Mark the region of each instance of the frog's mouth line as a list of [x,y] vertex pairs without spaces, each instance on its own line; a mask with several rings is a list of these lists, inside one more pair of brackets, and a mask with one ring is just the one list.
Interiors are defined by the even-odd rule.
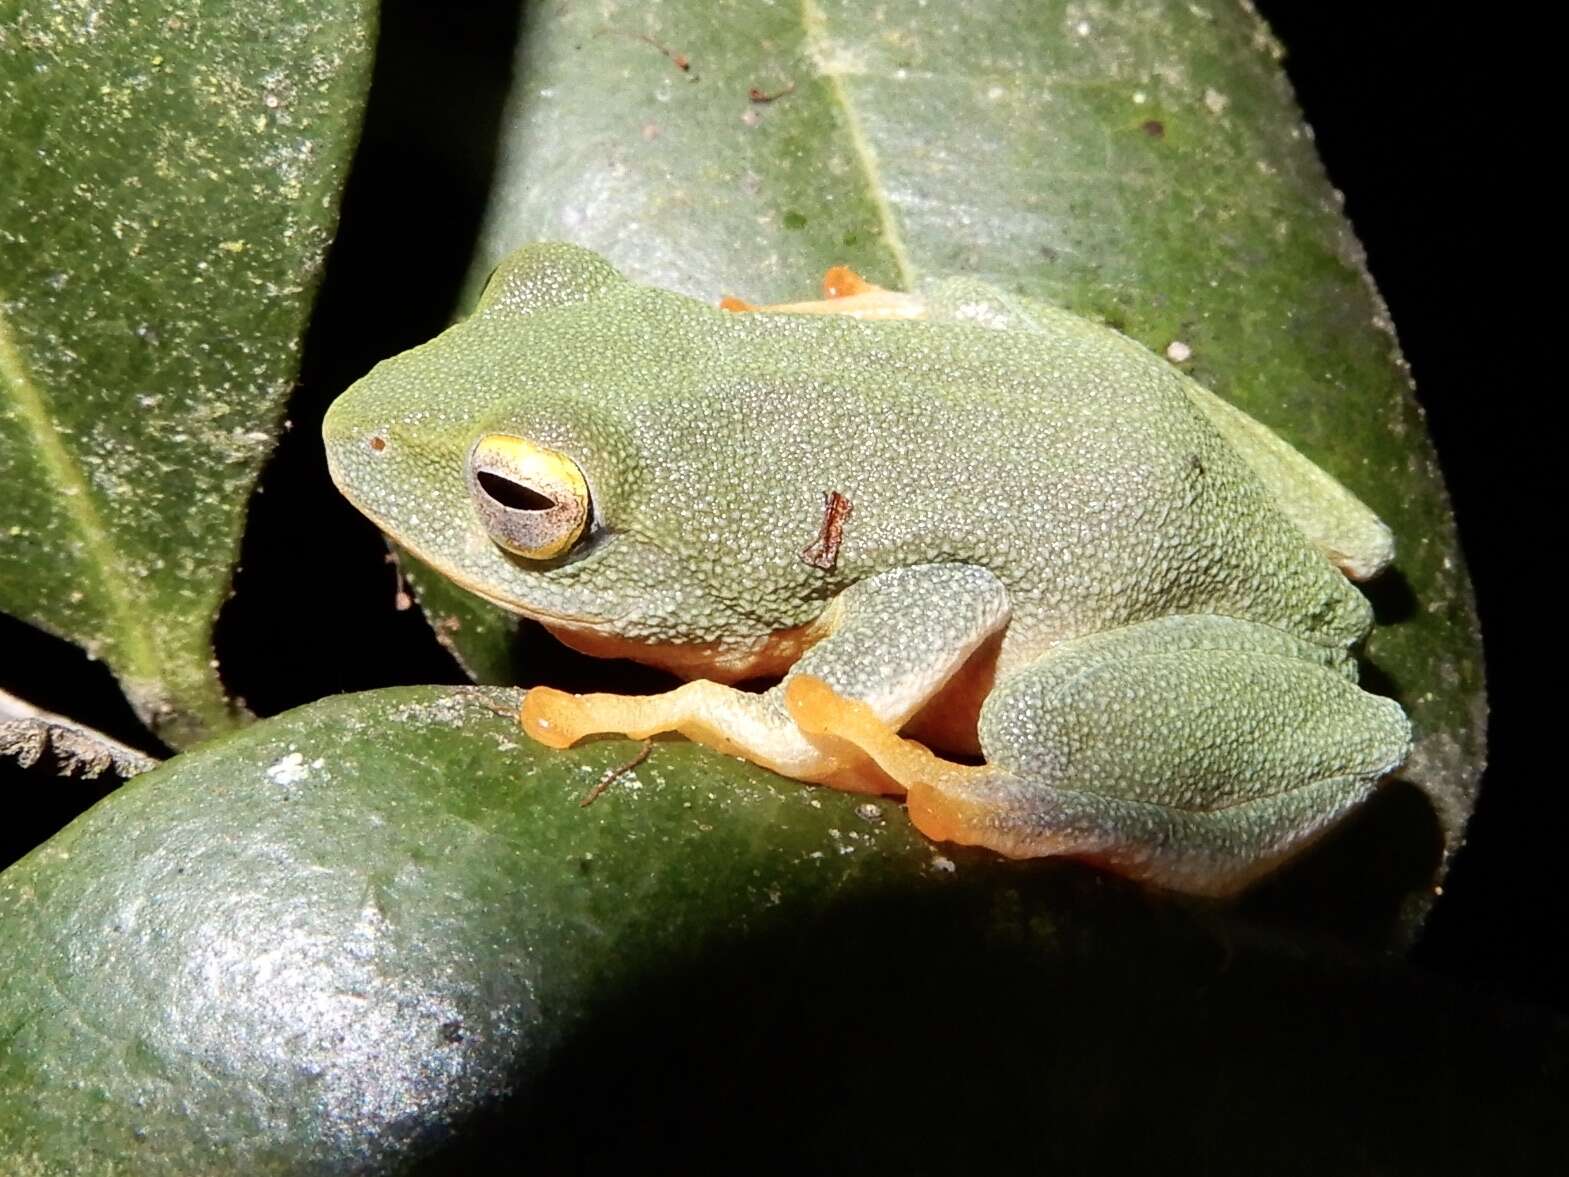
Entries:
[[472,583],[459,574],[428,559],[421,554],[408,549],[464,590],[507,612],[540,621],[567,625],[596,632],[606,630],[612,623],[611,619],[590,617],[583,615],[558,612],[535,606],[522,607],[513,602],[496,596]]

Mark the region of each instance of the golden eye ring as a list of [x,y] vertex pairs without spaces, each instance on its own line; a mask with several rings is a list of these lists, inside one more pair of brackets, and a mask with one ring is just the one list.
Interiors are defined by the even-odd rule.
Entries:
[[566,552],[585,534],[591,512],[588,485],[578,464],[565,454],[512,435],[492,434],[481,437],[471,448],[467,463],[467,476],[472,502],[492,541],[509,553],[532,560],[550,560]]

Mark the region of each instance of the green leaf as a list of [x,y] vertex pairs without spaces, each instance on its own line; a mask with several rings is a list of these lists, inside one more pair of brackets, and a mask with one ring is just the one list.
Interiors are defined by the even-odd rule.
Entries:
[[501,1157],[539,1171],[722,1171],[742,1147],[798,1171],[841,1170],[844,1157],[874,1157],[891,1172],[967,1171],[993,1164],[1036,1171],[1228,1171],[1281,1173],[1541,1171],[1560,1117],[1569,1039],[1543,1015],[1498,1014],[1395,972],[1361,968],[1234,920],[1219,908],[1175,902],[1070,863],[1017,863],[926,844],[895,805],[806,787],[672,739],[583,808],[582,796],[638,747],[620,739],[555,753],[521,739],[512,716],[516,692],[424,687],[331,698],[212,742],[135,779],[0,877],[0,1156],[14,1173],[364,1173],[490,1171]]
[[[1475,606],[1440,474],[1386,314],[1279,67],[1281,48],[1247,5],[969,4],[958,19],[950,5],[828,3],[758,7],[680,0],[612,13],[569,5],[535,8],[521,47],[488,224],[472,271],[476,284],[509,249],[536,238],[568,238],[603,252],[634,279],[710,298],[726,292],[765,302],[809,297],[827,265],[845,262],[885,285],[910,286],[931,275],[973,274],[1112,323],[1272,427],[1348,485],[1391,525],[1400,548],[1395,567],[1370,588],[1380,623],[1366,648],[1372,686],[1399,699],[1417,726],[1417,748],[1403,775],[1433,799],[1448,852],[1456,846],[1473,802],[1484,752],[1486,708]],[[498,666],[506,634],[496,625],[456,629],[449,638],[467,666]],[[750,89],[780,96],[754,103]]]
[[374,6],[369,0],[251,5],[168,3],[61,4],[27,0],[0,15],[0,176],[0,486],[0,608],[74,641],[110,664],[137,713],[168,742],[181,745],[236,722],[213,665],[213,620],[227,593],[250,493],[280,427],[368,85]]

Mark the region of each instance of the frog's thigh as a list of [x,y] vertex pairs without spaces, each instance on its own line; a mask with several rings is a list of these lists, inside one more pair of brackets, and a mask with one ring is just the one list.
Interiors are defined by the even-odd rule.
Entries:
[[1071,855],[1097,861],[1123,873],[1187,892],[1221,894],[1235,891],[1312,840],[1370,792],[1378,779],[1399,765],[1409,750],[1409,726],[1396,703],[1364,693],[1312,647],[1265,627],[1218,617],[1168,618],[1065,644],[996,688],[983,709],[980,735],[989,762],[978,769],[949,764],[865,722],[850,734],[887,772],[907,786],[912,819],[932,838],[986,846],[1010,856]]
[[829,635],[809,649],[777,686],[758,695],[702,679],[663,694],[639,697],[598,694],[575,696],[540,687],[526,694],[520,719],[527,733],[551,746],[565,747],[592,733],[619,733],[641,738],[669,730],[793,777],[859,792],[903,792],[901,788],[854,746],[831,737],[807,738],[784,705],[790,682],[802,674],[827,683],[838,695],[861,702],[878,721],[897,730],[960,668],[981,643],[1007,623],[1009,609],[1006,589],[989,571],[964,565],[928,565],[890,571],[852,586],[838,599],[838,619]]

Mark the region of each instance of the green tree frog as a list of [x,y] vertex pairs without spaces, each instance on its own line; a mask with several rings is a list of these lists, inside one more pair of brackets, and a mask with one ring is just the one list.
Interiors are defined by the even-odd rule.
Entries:
[[[689,682],[651,697],[528,691],[520,721],[534,739],[563,748],[593,733],[678,733],[806,782],[906,797],[909,816],[927,836],[1019,857],[1070,855],[1163,887],[1210,895],[1235,892],[1315,839],[1405,760],[1411,731],[1399,705],[1360,690],[1351,649],[1371,628],[1371,606],[1347,581],[1375,575],[1393,556],[1391,533],[1360,501],[1277,436],[1129,338],[1074,314],[969,280],[942,280],[915,294],[881,290],[838,270],[825,300],[764,308],[706,303],[628,282],[598,255],[565,244],[534,244],[514,253],[496,269],[473,316],[423,346],[382,362],[334,403],[323,427],[331,474],[344,494],[396,541],[481,598],[538,620],[572,648],[666,667]],[[731,684],[782,675],[761,694]]]

